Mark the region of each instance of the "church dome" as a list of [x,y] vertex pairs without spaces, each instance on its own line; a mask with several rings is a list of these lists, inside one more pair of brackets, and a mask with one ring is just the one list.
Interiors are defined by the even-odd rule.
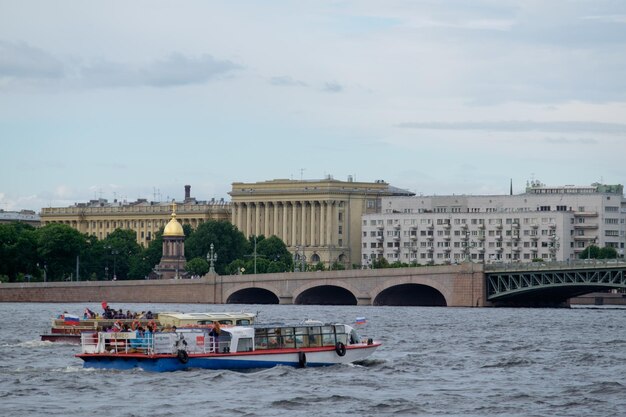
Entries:
[[184,237],[184,231],[182,226],[176,219],[176,214],[172,213],[171,219],[165,227],[163,233],[163,237]]

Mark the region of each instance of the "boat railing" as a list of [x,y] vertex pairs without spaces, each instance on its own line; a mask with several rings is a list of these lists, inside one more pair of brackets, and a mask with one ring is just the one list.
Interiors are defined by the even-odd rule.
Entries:
[[[139,353],[152,354],[156,353],[155,336],[157,335],[149,334],[139,336],[134,332],[83,332],[81,335],[81,347],[82,353]],[[158,346],[161,347],[163,343]]]
[[190,353],[222,353],[229,352],[230,346],[230,340],[219,340],[201,331],[194,331],[190,332],[161,332],[138,335],[134,332],[85,332],[81,334],[81,353],[142,353],[147,355],[160,354],[173,354],[182,349]]

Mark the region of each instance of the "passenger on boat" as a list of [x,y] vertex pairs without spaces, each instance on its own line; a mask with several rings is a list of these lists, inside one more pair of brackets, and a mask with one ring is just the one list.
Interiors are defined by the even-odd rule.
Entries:
[[213,342],[213,351],[218,351],[219,347],[218,342],[221,331],[220,323],[218,321],[214,321],[213,323],[213,327],[209,333],[209,336],[212,338]]

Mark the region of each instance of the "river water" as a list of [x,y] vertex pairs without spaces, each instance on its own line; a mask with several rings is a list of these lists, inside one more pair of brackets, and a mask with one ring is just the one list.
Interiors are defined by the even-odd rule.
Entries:
[[152,417],[215,416],[324,416],[328,415],[391,416],[626,416],[626,309],[478,309],[452,308],[264,305],[260,306],[157,304],[110,304],[115,308],[160,311],[260,311],[260,321],[298,321],[308,318],[349,323],[361,316],[367,317],[367,324],[358,326],[361,335],[381,340],[384,344],[370,359],[362,364],[300,369],[283,367],[251,372],[196,370],[168,373],[82,369],[82,362],[74,356],[79,346],[38,341],[39,335],[49,324],[50,318],[64,311],[80,315],[85,307],[100,311],[99,303],[71,304],[0,303],[0,416],[148,416]]

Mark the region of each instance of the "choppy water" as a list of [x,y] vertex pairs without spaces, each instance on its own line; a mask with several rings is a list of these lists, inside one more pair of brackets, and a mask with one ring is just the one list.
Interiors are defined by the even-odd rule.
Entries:
[[299,320],[312,317],[326,321],[352,322],[358,316],[367,316],[368,324],[359,327],[362,335],[382,340],[384,344],[371,359],[360,365],[342,365],[325,368],[296,369],[281,367],[254,372],[196,370],[161,374],[133,371],[85,370],[73,355],[79,349],[75,345],[40,342],[39,335],[48,326],[50,317],[64,310],[79,314],[86,306],[99,311],[99,304],[10,304],[0,304],[0,416],[176,416],[320,416],[331,415],[388,416],[626,416],[626,309],[466,309],[462,308],[269,306],[215,306],[156,304],[112,304],[116,308],[139,310],[220,311],[260,311],[263,321]]

